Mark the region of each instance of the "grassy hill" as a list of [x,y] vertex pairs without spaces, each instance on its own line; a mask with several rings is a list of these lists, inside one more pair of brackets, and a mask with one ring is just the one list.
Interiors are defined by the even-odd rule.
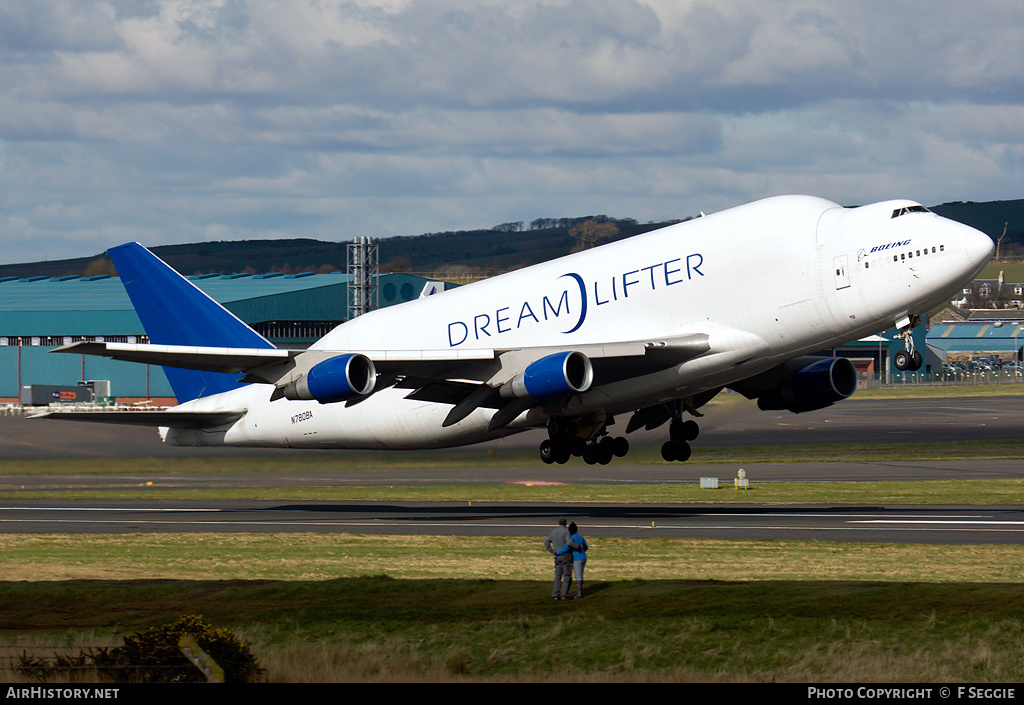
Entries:
[[971,226],[991,236],[996,241],[1002,236],[1005,226],[1006,232],[1001,249],[1001,255],[1009,255],[1020,256],[1024,255],[1024,199],[990,202],[985,203],[963,202],[948,203],[930,209],[938,214],[948,218]]
[[[380,265],[383,271],[408,271],[425,274],[454,269],[499,272],[552,259],[569,253],[576,243],[570,232],[572,224],[591,219],[615,223],[619,233],[600,242],[607,242],[630,237],[671,223],[639,224],[631,219],[616,220],[602,215],[571,219],[545,219],[544,224],[559,222],[558,226],[518,229],[502,226],[486,229],[394,237],[378,240]],[[297,238],[281,240],[218,241],[152,247],[155,253],[184,274],[209,273],[230,273],[247,270],[258,272],[332,271],[345,269],[347,243]],[[1008,201],[947,203],[931,209],[938,214],[971,225],[997,239],[1007,230],[1000,250],[1007,256],[1024,256],[1024,199]],[[104,253],[75,259],[0,265],[0,276],[53,276],[114,273]]]
[[[514,231],[487,229],[395,237],[377,240],[381,270],[429,273],[456,266],[490,272],[502,271],[555,258],[569,253],[576,243],[570,233],[571,225],[542,229]],[[348,242],[330,242],[300,238],[281,240],[219,241],[151,247],[152,251],[185,275],[213,272],[232,273],[250,269],[256,272],[285,271],[333,271],[346,269]],[[114,273],[104,252],[91,257],[41,262],[0,265],[0,276],[57,276]],[[614,241],[662,227],[671,223],[638,224],[634,221],[608,219],[604,215],[571,220],[578,221],[597,218],[614,222],[619,233],[600,242]]]

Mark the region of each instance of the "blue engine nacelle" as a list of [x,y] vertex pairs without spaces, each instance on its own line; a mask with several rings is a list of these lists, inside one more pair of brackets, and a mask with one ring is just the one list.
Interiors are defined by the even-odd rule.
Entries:
[[376,371],[373,362],[363,354],[351,353],[331,358],[315,365],[301,378],[287,385],[284,390],[284,396],[291,400],[315,400],[321,403],[329,403],[343,401],[370,394],[374,389],[376,382]]
[[847,398],[855,392],[858,382],[858,374],[855,366],[849,359],[841,357],[817,357],[807,356],[792,360],[784,366],[790,374],[781,384],[761,394],[758,398],[758,407],[763,410],[787,410],[798,413],[820,409]]
[[586,391],[593,381],[593,367],[588,357],[578,352],[569,351],[551,354],[532,363],[523,371],[499,389],[502,397],[530,398],[539,401],[565,396]]

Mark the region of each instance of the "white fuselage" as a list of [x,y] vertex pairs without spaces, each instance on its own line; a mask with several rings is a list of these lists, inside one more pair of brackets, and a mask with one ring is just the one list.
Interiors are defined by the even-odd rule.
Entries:
[[[408,303],[368,313],[336,328],[310,349],[346,352],[402,350],[440,351],[590,345],[640,341],[656,345],[694,334],[708,334],[710,351],[668,369],[594,387],[572,399],[567,413],[614,415],[723,386],[771,368],[795,356],[832,347],[883,330],[941,304],[980,270],[992,252],[991,239],[975,230],[933,214],[908,201],[893,201],[851,209],[814,197],[788,196],[768,199],[679,224]],[[468,444],[545,423],[541,408],[526,412],[498,433],[486,430],[494,409],[479,409],[458,423],[441,427],[452,405],[405,399],[410,390],[388,387],[355,404],[271,399],[272,386],[257,384],[187,403],[181,409],[247,409],[246,416],[231,425],[207,431],[164,430],[167,442],[191,445],[253,445],[316,448],[428,448]]]

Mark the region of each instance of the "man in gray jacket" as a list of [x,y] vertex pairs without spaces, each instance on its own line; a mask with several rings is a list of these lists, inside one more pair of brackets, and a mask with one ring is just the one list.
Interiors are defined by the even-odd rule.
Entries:
[[549,533],[544,542],[545,549],[554,556],[554,580],[552,594],[553,599],[560,600],[566,600],[572,576],[573,561],[571,552],[567,552],[561,555],[556,554],[568,543],[573,550],[578,550],[579,547],[571,542],[571,535],[567,527],[567,518],[559,518],[559,525]]

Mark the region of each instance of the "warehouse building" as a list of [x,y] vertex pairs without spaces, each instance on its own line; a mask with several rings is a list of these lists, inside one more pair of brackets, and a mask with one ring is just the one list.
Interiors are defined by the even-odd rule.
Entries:
[[[99,388],[121,402],[145,399],[169,400],[173,395],[161,368],[91,356],[49,353],[56,347],[80,341],[149,342],[119,278],[105,275],[89,277],[64,277],[0,278],[0,402],[18,402],[30,386],[74,387],[83,381],[102,380],[111,384]],[[199,288],[280,348],[304,348],[349,318],[349,275],[338,272],[325,274],[307,273],[291,274],[211,274],[188,277]],[[394,273],[376,276],[375,291],[379,308],[416,300],[425,291],[451,287],[411,275]]]
[[985,358],[1002,363],[1019,363],[1024,356],[1024,311],[1017,309],[959,311],[951,309],[944,312],[942,318],[934,322],[929,332],[928,343],[944,363],[965,363]]

